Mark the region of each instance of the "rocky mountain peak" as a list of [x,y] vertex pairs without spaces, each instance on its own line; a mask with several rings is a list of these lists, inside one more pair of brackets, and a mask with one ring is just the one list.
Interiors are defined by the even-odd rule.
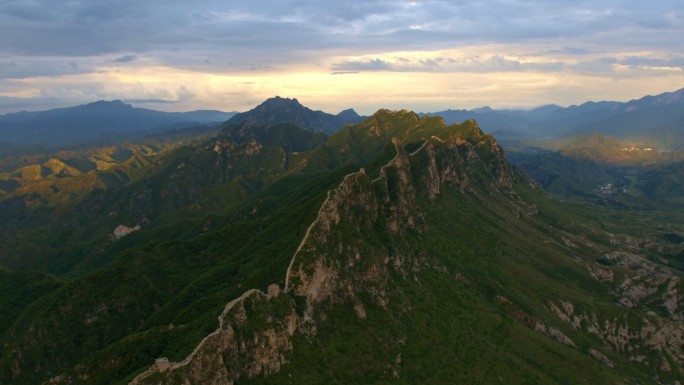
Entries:
[[284,98],[279,96],[275,96],[266,100],[256,107],[255,106],[255,110],[260,110],[273,109],[293,107],[298,108],[306,108],[295,98]]
[[653,96],[649,95],[642,98],[625,103],[624,108],[626,112],[634,111],[640,108],[649,107],[662,107],[679,103],[684,103],[684,88],[676,91],[663,93]]
[[284,98],[277,96],[265,101],[253,109],[246,112],[237,114],[230,119],[227,123],[236,124],[244,122],[250,125],[255,125],[272,126],[277,124],[286,123],[292,124],[313,132],[324,132],[329,134],[341,129],[346,123],[357,123],[360,117],[347,113],[340,115],[334,115],[320,111],[316,111],[304,106],[296,99]]
[[344,110],[337,114],[338,117],[342,119],[346,120],[350,122],[358,122],[361,118],[361,117],[354,109],[350,108],[345,110]]
[[86,106],[108,105],[128,106],[132,106],[129,104],[125,103],[121,100],[120,99],[116,99],[114,100],[109,100],[111,101],[105,100],[100,100],[90,103],[86,104]]

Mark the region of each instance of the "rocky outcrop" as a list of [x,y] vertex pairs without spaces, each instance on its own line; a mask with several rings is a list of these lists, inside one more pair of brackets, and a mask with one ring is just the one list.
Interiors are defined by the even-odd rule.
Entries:
[[616,274],[610,269],[592,264],[589,264],[587,267],[592,277],[598,280],[603,282],[612,283]]
[[249,111],[237,114],[228,121],[230,123],[245,123],[251,125],[262,125],[271,126],[283,123],[288,123],[297,125],[307,130],[314,132],[321,132],[332,133],[338,130],[348,123],[358,123],[363,119],[351,109],[343,111],[337,115],[333,115],[319,111],[314,111],[301,105],[297,99],[282,98],[277,96],[265,101],[260,105]]
[[123,225],[118,225],[114,230],[112,234],[112,235],[116,241],[127,235],[131,233],[140,229],[140,225],[135,225],[134,227],[130,227]]
[[[494,186],[491,191],[510,190],[512,178],[500,151],[491,150],[497,144],[484,141],[478,145],[488,147],[484,150],[454,133],[445,139],[434,136],[428,139],[416,150],[409,154],[398,139],[392,139],[397,155],[379,170],[378,177],[372,179],[364,169],[346,176],[338,188],[329,192],[316,220],[310,227],[292,260],[286,275],[286,290],[307,299],[307,309],[303,320],[310,325],[318,304],[324,302],[335,303],[351,301],[362,316],[359,293],[368,294],[378,306],[386,307],[390,300],[387,284],[391,270],[405,276],[430,265],[422,255],[405,255],[391,244],[385,244],[383,248],[368,247],[378,235],[384,233],[390,238],[410,229],[420,232],[424,221],[424,214],[419,203],[419,196],[433,201],[440,193],[444,184],[449,184],[464,192],[475,191],[477,183]],[[488,155],[496,158],[491,167],[487,166],[485,174],[481,173],[483,161],[475,161],[484,151],[493,151]],[[369,234],[367,230],[373,228],[375,233]]]
[[[613,352],[628,356],[631,360],[647,365],[654,366],[654,369],[663,370],[661,362],[671,362],[675,365],[668,364],[666,372],[673,371],[684,376],[684,355],[683,351],[684,339],[684,325],[661,319],[654,315],[638,320],[630,317],[626,314],[611,319],[605,318],[594,312],[581,312],[576,310],[574,305],[568,301],[560,301],[559,304],[553,303],[548,303],[548,309],[560,319],[578,331],[584,331],[597,337],[603,342],[603,347]],[[610,366],[614,365],[605,356],[592,349],[588,354]],[[654,363],[645,358],[654,356],[658,358]]]
[[572,339],[571,339],[560,330],[552,326],[550,326],[544,323],[539,322],[535,326],[535,330],[540,332],[553,339],[561,343],[572,347],[576,347],[576,345]]
[[[673,321],[684,322],[684,301],[681,294],[682,286],[682,279],[671,268],[653,261],[643,255],[648,252],[638,246],[630,246],[614,241],[613,246],[623,246],[618,250],[606,252],[598,259],[603,264],[590,263],[586,265],[592,277],[608,285],[615,296],[617,302],[626,308],[641,308],[646,312],[663,313],[663,310]],[[616,237],[610,238],[615,241]]]
[[593,358],[601,362],[606,366],[612,368],[616,367],[615,366],[614,364],[607,356],[595,349],[590,349],[589,351],[589,355]]
[[137,376],[130,384],[165,384],[206,383],[221,385],[231,385],[241,377],[265,376],[279,371],[281,366],[287,362],[287,356],[293,350],[291,339],[298,326],[298,318],[293,300],[286,295],[282,295],[276,287],[269,287],[269,295],[256,290],[251,290],[227,304],[223,312],[219,317],[219,328],[204,338],[187,358],[180,362],[170,362],[165,358],[157,359],[151,368]]

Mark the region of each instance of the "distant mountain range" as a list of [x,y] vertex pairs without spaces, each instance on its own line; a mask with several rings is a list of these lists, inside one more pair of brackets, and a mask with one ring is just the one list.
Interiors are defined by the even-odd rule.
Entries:
[[235,124],[246,122],[250,125],[259,126],[271,126],[282,123],[293,124],[308,131],[317,132],[323,132],[331,134],[339,130],[345,125],[351,123],[355,124],[365,120],[365,117],[361,117],[352,109],[345,110],[336,115],[331,114],[320,111],[314,111],[300,104],[297,99],[275,97],[267,100],[258,106],[251,110],[243,113],[238,113],[227,122]]
[[345,110],[336,115],[315,111],[303,106],[295,99],[275,97],[267,100],[253,109],[242,113],[205,110],[172,113],[134,107],[119,100],[109,101],[100,101],[83,105],[37,112],[24,112],[12,113],[0,116],[0,143],[4,146],[41,146],[50,147],[79,145],[97,142],[103,143],[118,139],[131,139],[154,132],[158,132],[200,124],[211,125],[229,121],[232,125],[245,122],[249,125],[270,126],[288,122],[311,132],[323,132],[329,135],[337,131],[347,124],[361,122],[365,118],[360,116],[352,109]]
[[515,139],[550,138],[558,138],[571,135],[587,134],[597,132],[624,140],[631,140],[665,149],[674,149],[684,147],[684,88],[677,91],[653,96],[648,96],[627,102],[587,102],[583,104],[564,107],[548,105],[529,110],[497,110],[487,107],[470,110],[448,110],[421,114],[431,116],[442,116],[447,123],[461,122],[467,119],[475,119],[484,130],[493,134],[500,140]]
[[[61,146],[125,139],[140,134],[197,124],[213,124],[228,121],[233,124],[245,122],[250,125],[271,126],[282,123],[292,124],[309,131],[332,134],[347,124],[356,124],[366,119],[350,108],[335,115],[320,111],[315,111],[301,105],[297,99],[275,97],[267,100],[250,111],[240,113],[209,110],[170,113],[134,107],[119,101],[100,101],[84,105],[38,112],[19,112],[0,116],[0,143],[4,147],[15,145]],[[454,109],[419,114],[419,116],[442,116],[448,125],[474,118],[482,128],[504,142],[510,140],[544,138],[556,138],[597,132],[624,140],[631,140],[662,149],[672,150],[684,147],[684,89],[624,102],[588,102],[567,107],[547,105],[529,110],[500,110],[484,107],[470,110]]]
[[236,113],[210,110],[202,110],[182,113],[178,112],[164,112],[141,108],[137,108],[118,100],[112,101],[99,101],[89,104],[37,112],[19,112],[0,116],[0,142],[24,145],[61,146],[89,143],[117,138],[125,138],[138,134],[165,130],[198,124],[213,124],[223,122],[231,118]]

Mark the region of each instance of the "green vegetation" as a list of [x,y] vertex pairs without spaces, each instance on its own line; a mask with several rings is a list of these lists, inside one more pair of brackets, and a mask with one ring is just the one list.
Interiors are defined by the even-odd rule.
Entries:
[[[306,298],[285,292],[273,302],[246,301],[246,309],[259,323],[247,324],[234,335],[245,339],[276,321],[268,315],[282,315],[293,303],[302,318],[312,305],[316,333],[298,331],[292,338],[293,350],[279,372],[267,377],[240,377],[238,384],[401,383],[524,383],[528,384],[597,383],[655,383],[654,374],[671,383],[681,374],[681,363],[666,350],[646,349],[642,341],[629,342],[634,350],[655,365],[636,364],[606,336],[612,332],[588,328],[593,316],[602,329],[620,325],[638,334],[646,324],[682,327],[662,304],[667,282],[656,288],[660,291],[630,308],[618,306],[618,285],[646,263],[656,263],[654,271],[682,262],[681,214],[659,213],[673,220],[645,233],[642,227],[657,217],[649,213],[626,220],[615,207],[562,205],[509,167],[493,137],[482,133],[474,120],[446,127],[441,118],[420,118],[412,112],[382,110],[363,123],[346,127],[329,138],[288,125],[265,126],[225,125],[217,138],[179,146],[160,155],[160,148],[138,145],[97,153],[97,163],[50,156],[25,174],[62,173],[75,181],[88,175],[109,175],[108,189],[86,188],[60,204],[26,208],[13,196],[3,202],[0,260],[15,270],[0,270],[4,295],[0,300],[1,319],[0,383],[35,384],[60,377],[76,383],[126,383],[160,357],[182,361],[206,335],[214,331],[225,304],[253,287],[265,291],[268,284],[277,283],[282,289],[291,259],[326,198],[351,173],[364,167],[346,201],[339,202],[328,231],[313,229],[313,246],[297,256],[310,274],[318,257],[335,267],[338,281],[348,283],[320,304],[311,305]],[[625,250],[634,253],[648,251],[651,258],[625,263],[609,254]],[[568,309],[588,319],[577,328],[562,319],[554,308]],[[110,236],[118,224],[142,226],[117,241]],[[616,278],[609,283],[592,276],[590,268],[608,269]],[[649,240],[642,246],[620,241],[615,234]],[[541,332],[541,324],[554,329],[572,343]],[[612,362],[612,368],[589,353],[594,350]],[[671,372],[657,369],[664,358],[670,360]],[[387,163],[399,156],[409,164]]]
[[35,150],[12,156],[0,156],[0,205],[58,206],[73,203],[74,199],[82,198],[92,191],[120,187],[137,178],[142,171],[149,166],[159,157],[181,146],[205,140],[208,136],[215,134],[216,130],[203,127],[195,127],[182,130],[175,130],[145,138],[138,143],[123,143],[118,145],[99,147],[91,147],[49,152]]
[[25,273],[9,271],[5,269],[0,269],[0,335],[4,335],[22,311],[33,302],[61,286],[61,282],[57,279],[49,275],[41,273]]
[[[602,344],[594,338],[565,326],[543,305],[561,299],[574,303],[577,308],[592,309],[608,319],[620,316],[623,311],[614,308],[612,296],[607,288],[586,274],[583,266],[568,258],[567,251],[548,242],[548,223],[522,220],[512,212],[509,199],[497,193],[481,197],[448,188],[433,202],[423,201],[422,208],[426,212],[423,230],[408,230],[399,237],[383,232],[364,233],[359,240],[349,229],[349,244],[385,245],[391,256],[401,255],[427,259],[421,270],[407,277],[393,272],[390,278],[388,308],[379,307],[372,298],[362,296],[366,319],[359,318],[349,303],[331,307],[323,307],[315,337],[305,335],[294,339],[294,353],[289,364],[275,376],[239,380],[239,384],[390,383],[464,383],[483,384],[503,382],[539,384],[553,384],[583,382],[618,383],[625,378],[646,383],[652,382],[650,373],[630,364],[627,357],[611,356],[619,364],[619,370],[608,369],[588,355],[589,348],[602,348]],[[516,188],[555,221],[554,227],[562,228],[583,216],[568,211],[522,184]],[[534,330],[537,322],[549,323],[561,329],[573,339],[577,346],[566,346]],[[370,259],[375,245],[364,256]],[[411,168],[417,169],[414,157]],[[630,320],[638,325],[639,317]],[[444,266],[434,270],[428,266]],[[585,258],[594,259],[590,253]]]
[[[120,356],[121,364],[107,369],[124,374],[163,355],[178,361],[189,353],[199,339],[216,327],[216,318],[225,303],[238,296],[247,288],[258,287],[263,289],[274,280],[282,282],[287,264],[308,224],[312,220],[326,190],[333,187],[347,169],[304,181],[297,177],[284,180],[238,207],[231,214],[183,221],[165,227],[139,247],[118,254],[109,264],[45,296],[31,306],[10,332],[12,339],[12,348],[20,350],[28,362],[40,362],[52,375],[71,370],[82,360],[93,360],[81,352],[97,353],[97,360]],[[13,357],[3,357],[2,365],[7,371]],[[34,383],[39,377],[26,376],[25,383]],[[45,334],[29,333],[30,329],[50,331]],[[142,238],[147,234],[134,234]],[[57,319],[51,315],[61,313]]]

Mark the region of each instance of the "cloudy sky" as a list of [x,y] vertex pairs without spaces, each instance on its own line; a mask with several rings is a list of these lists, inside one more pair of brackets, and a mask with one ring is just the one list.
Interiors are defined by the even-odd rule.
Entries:
[[306,106],[335,113],[350,106],[362,113],[371,113],[379,108],[405,108],[420,111],[482,107],[527,107],[551,103],[568,105],[590,100],[624,100],[684,88],[684,2],[680,0],[601,0],[359,1],[349,2],[314,0],[281,1],[261,0],[243,1],[221,0],[0,0],[0,113],[67,106],[99,100],[120,99],[141,107],[173,111],[200,109],[247,110],[270,96],[296,97]]

